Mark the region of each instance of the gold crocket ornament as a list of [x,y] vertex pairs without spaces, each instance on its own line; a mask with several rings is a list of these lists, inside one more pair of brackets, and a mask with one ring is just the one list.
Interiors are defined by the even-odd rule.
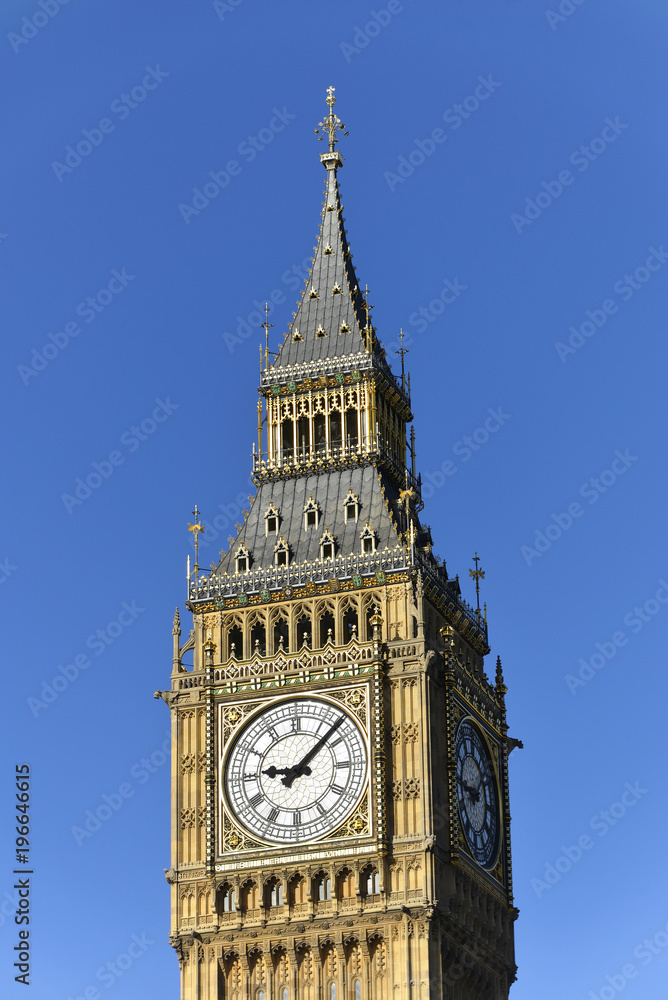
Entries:
[[475,607],[468,603],[443,561],[435,556],[415,466],[415,438],[403,332],[400,336],[401,373],[393,374],[372,318],[368,289],[361,291],[350,253],[337,175],[344,164],[337,143],[347,132],[334,111],[334,87],[327,90],[328,113],[315,131],[327,145],[319,158],[327,176],[317,247],[298,310],[274,353],[266,306],[252,475],[255,491],[220,558],[208,569],[199,568],[200,511],[193,510],[194,570],[188,557],[186,608],[194,617],[183,644],[178,614],[172,627],[173,661],[170,690],[159,692],[172,713],[171,942],[178,956],[181,1000],[503,1000],[515,977],[507,754],[520,742],[507,736],[505,684],[499,661],[491,683],[484,662],[491,649],[479,598],[484,573],[474,555]]

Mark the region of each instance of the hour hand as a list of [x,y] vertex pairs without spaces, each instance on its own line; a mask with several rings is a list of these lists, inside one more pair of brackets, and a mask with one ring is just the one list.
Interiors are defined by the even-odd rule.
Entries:
[[[273,765],[272,765],[261,773],[271,778],[275,778],[279,775],[289,776],[293,773],[295,769],[294,767],[282,768],[277,768]],[[300,773],[307,774],[311,773],[311,769],[307,767],[302,769]],[[286,779],[282,779],[284,784]]]
[[478,801],[479,797],[479,789],[475,789],[462,779],[457,776],[457,780],[464,790],[474,801]]
[[261,773],[271,778],[274,778],[282,773],[284,775],[289,773],[290,768],[282,768],[278,769],[273,765],[272,765]]

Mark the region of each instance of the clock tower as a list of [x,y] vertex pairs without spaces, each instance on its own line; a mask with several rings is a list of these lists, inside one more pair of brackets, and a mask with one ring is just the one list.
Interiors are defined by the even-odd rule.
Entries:
[[[318,242],[300,303],[277,355],[265,350],[258,405],[258,442],[253,454],[254,495],[235,536],[210,571],[198,566],[197,541],[202,526],[194,509],[195,562],[188,574],[187,610],[193,614],[193,629],[182,643],[179,611],[174,618],[171,689],[160,693],[172,711],[172,766],[171,941],[179,958],[182,1000],[502,1000],[515,979],[507,756],[516,742],[507,736],[504,680],[499,659],[491,681],[483,660],[489,652],[486,617],[463,600],[458,582],[433,553],[430,529],[422,521],[421,479],[416,473],[409,379],[393,374],[372,321],[368,293],[360,291],[344,224],[338,183],[340,123],[329,88],[329,112],[320,126],[326,182]],[[192,650],[193,667],[183,665]]]

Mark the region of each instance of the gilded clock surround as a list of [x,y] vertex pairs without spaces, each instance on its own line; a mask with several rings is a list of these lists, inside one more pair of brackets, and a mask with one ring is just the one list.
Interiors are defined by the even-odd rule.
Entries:
[[[328,175],[319,238],[301,302],[277,355],[265,348],[258,409],[258,439],[253,458],[254,493],[221,558],[207,570],[199,567],[201,525],[197,508],[191,525],[196,560],[189,569],[186,607],[193,613],[193,629],[182,643],[179,611],[174,617],[171,689],[156,693],[170,706],[172,721],[172,854],[167,876],[172,900],[170,939],[179,960],[181,1000],[493,1000],[506,997],[515,976],[507,755],[519,743],[507,736],[504,677],[498,657],[494,681],[487,679],[484,658],[489,652],[486,614],[463,601],[458,581],[432,553],[431,533],[420,519],[422,504],[403,345],[399,379],[392,373],[371,319],[372,305],[356,279],[342,213],[337,173],[344,163],[336,147],[343,126],[333,112],[334,92],[329,88],[329,114],[320,126],[330,148],[320,157]],[[265,843],[234,819],[221,786],[225,755],[254,713],[297,697],[340,703],[362,729],[368,752],[368,786],[350,814],[322,839],[304,845]],[[489,871],[474,860],[463,832],[457,798],[456,730],[464,718],[473,719],[489,748],[500,809],[498,853]],[[483,576],[476,557],[476,595]]]

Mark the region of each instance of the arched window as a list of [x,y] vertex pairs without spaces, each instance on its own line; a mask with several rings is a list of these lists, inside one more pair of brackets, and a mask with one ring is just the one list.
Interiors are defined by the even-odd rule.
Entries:
[[279,513],[274,504],[270,503],[265,514],[265,532],[266,536],[278,533],[279,519]]
[[376,546],[376,538],[375,534],[367,522],[360,536],[361,538],[361,550],[363,554],[375,552]]
[[360,507],[359,498],[350,490],[348,494],[343,501],[343,505],[345,513],[345,522],[357,522],[359,510]]
[[332,897],[331,892],[331,879],[325,875],[318,878],[317,889],[317,895],[318,901],[322,901],[331,900]]
[[223,888],[222,899],[222,909],[223,913],[227,913],[236,912],[235,890],[228,885]]
[[329,611],[325,611],[321,617],[320,622],[320,648],[322,648],[329,642],[335,643],[335,622],[334,615]]
[[329,1000],[337,1000],[337,995],[336,984],[332,981],[330,984],[329,996]]
[[367,871],[366,882],[366,894],[367,896],[379,894],[380,888],[379,873],[375,870]]
[[239,546],[235,555],[236,573],[242,573],[247,572],[250,567],[250,556],[247,548],[242,542]]
[[243,659],[243,634],[242,629],[239,625],[235,625],[229,630],[228,637],[228,657],[232,658]]
[[276,566],[287,566],[289,561],[289,546],[281,534],[277,543],[274,548],[274,561]]
[[272,907],[283,906],[283,887],[282,883],[274,883],[272,886],[270,896],[270,904]]
[[265,993],[263,989],[259,989],[257,993],[257,1000],[265,1000]]
[[325,560],[333,558],[335,553],[335,541],[330,531],[326,529],[320,540],[321,559]]
[[283,987],[281,990],[280,996],[280,1000],[288,1000],[288,992],[287,988]]
[[361,983],[359,980],[355,980],[354,985],[354,1000],[361,1000]]
[[307,529],[313,527],[317,527],[319,519],[319,507],[310,494],[308,502],[304,507],[304,528]]

